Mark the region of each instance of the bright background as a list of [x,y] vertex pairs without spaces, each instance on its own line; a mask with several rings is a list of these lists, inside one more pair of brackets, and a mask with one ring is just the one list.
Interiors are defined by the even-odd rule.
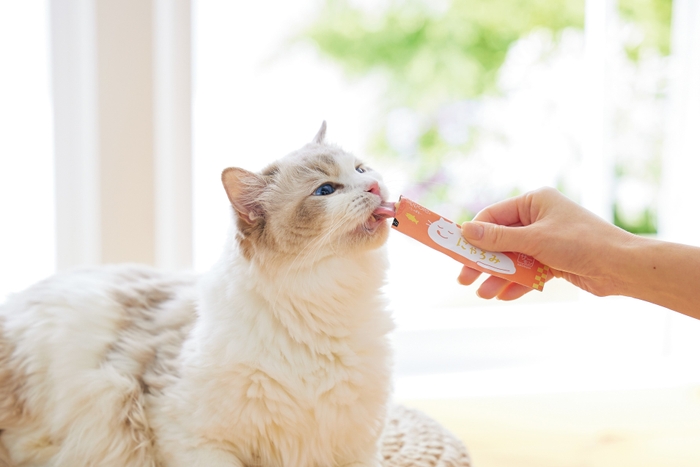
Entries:
[[[178,2],[191,28],[191,49],[154,46],[153,61],[166,54],[191,56],[191,85],[174,99],[186,100],[183,121],[191,124],[191,158],[177,161],[189,184],[180,191],[192,205],[177,205],[191,214],[190,236],[175,247],[190,252],[175,266],[204,271],[217,259],[229,222],[227,201],[218,181],[222,168],[235,164],[255,170],[309,141],[324,118],[329,123],[328,138],[379,167],[394,196],[406,194],[456,221],[466,220],[488,203],[544,185],[554,186],[603,217],[634,232],[699,245],[696,180],[700,170],[700,144],[695,134],[700,121],[700,102],[691,80],[700,76],[700,7],[693,1],[514,1],[283,1],[239,2],[200,0]],[[485,302],[455,282],[460,265],[396,233],[388,240],[392,266],[387,289],[397,321],[395,399],[426,410],[464,439],[478,466],[682,466],[700,463],[700,322],[652,305],[619,297],[596,299],[556,279],[516,303]],[[105,48],[89,46],[109,19],[91,22],[92,1],[0,1],[0,299],[60,269],[115,257],[89,253],[61,261],[61,252],[80,248],[84,242],[68,243],[56,209],[67,199],[61,186],[62,140],[53,130],[63,122],[66,96],[51,67],[68,67],[49,52],[62,49],[54,27],[63,15],[98,32],[81,36],[88,68]],[[100,99],[91,99],[89,85],[67,99],[70,105],[96,105],[99,125],[108,125]],[[98,204],[80,218],[98,244],[106,225],[89,230],[106,205]],[[161,18],[169,18],[168,1],[154,0],[148,18],[158,32]],[[154,72],[154,119],[163,108],[156,94],[169,80]],[[94,195],[109,198],[98,175],[87,173]],[[103,130],[82,125],[76,134],[100,139]],[[178,136],[160,133],[156,124],[153,146]],[[156,200],[153,210],[161,222],[168,203]],[[173,266],[155,253],[155,264]],[[153,238],[170,238],[167,227]],[[106,166],[98,148],[93,157]]]

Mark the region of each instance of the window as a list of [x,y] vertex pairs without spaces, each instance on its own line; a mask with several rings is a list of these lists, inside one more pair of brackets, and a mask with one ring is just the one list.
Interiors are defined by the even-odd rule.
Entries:
[[[329,121],[328,138],[363,156],[382,152],[371,142],[379,136],[402,157],[379,157],[378,163],[395,197],[415,190],[416,151],[438,132],[443,141],[424,150],[462,152],[470,156],[444,160],[449,173],[423,180],[423,191],[438,188],[423,199],[437,212],[458,216],[457,205],[477,209],[510,193],[553,184],[613,221],[612,205],[616,202],[618,221],[649,229],[649,209],[656,209],[657,185],[649,183],[649,163],[658,167],[664,130],[661,93],[669,69],[661,54],[630,60],[624,47],[638,47],[638,30],[612,10],[608,2],[589,1],[583,30],[584,2],[557,16],[555,22],[572,15],[568,26],[557,23],[556,33],[537,27],[510,45],[496,82],[503,92],[491,97],[466,99],[442,106],[434,115],[408,106],[412,101],[384,114],[387,68],[367,66],[367,74],[342,72],[363,67],[356,62],[379,60],[369,52],[358,59],[359,51],[324,50],[324,36],[329,49],[344,39],[336,33],[356,18],[359,10],[375,21],[366,35],[347,39],[368,48],[383,33],[381,16],[390,3],[350,3],[357,13],[345,20],[324,16],[306,37],[302,32],[322,7],[314,2],[278,3],[274,19],[268,13],[270,6],[198,1],[195,7],[194,158],[195,170],[195,266],[202,271],[218,257],[229,221],[226,198],[216,180],[222,168],[234,164],[255,170],[309,141],[322,119]],[[388,288],[398,325],[397,395],[408,397],[495,393],[650,387],[660,384],[659,374],[666,372],[666,358],[685,345],[677,331],[700,325],[647,304],[622,298],[592,299],[563,281],[549,281],[543,293],[533,293],[516,303],[489,303],[474,296],[473,289],[454,286],[459,264],[395,232],[389,242],[392,268]],[[662,381],[699,381],[700,375],[680,364],[678,373]],[[470,128],[482,134],[476,149],[468,144]],[[630,169],[613,181],[615,166]],[[440,16],[440,9],[425,14]],[[553,380],[551,374],[568,376]]]

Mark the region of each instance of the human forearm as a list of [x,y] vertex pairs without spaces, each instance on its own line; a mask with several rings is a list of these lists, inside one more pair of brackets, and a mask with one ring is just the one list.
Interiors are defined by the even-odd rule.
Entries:
[[[489,251],[516,251],[530,255],[548,265],[554,276],[563,278],[584,290],[599,296],[624,295],[651,302],[685,314],[700,319],[700,248],[665,242],[633,235],[601,219],[551,188],[544,188],[494,204],[476,215],[475,222],[466,222],[462,228],[463,235],[472,244]],[[492,276],[481,284],[478,292],[481,297],[511,300],[520,297],[530,289]],[[458,278],[462,284],[470,284],[476,280],[479,273],[465,267]]]
[[631,242],[620,251],[619,257],[614,259],[618,262],[613,278],[619,287],[618,294],[640,299],[663,306],[695,318],[700,319],[700,248],[640,237],[636,237],[635,241]]

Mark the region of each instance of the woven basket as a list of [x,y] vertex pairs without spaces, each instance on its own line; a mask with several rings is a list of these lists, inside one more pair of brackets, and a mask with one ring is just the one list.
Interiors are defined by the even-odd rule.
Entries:
[[390,409],[382,440],[383,467],[471,467],[471,461],[463,443],[433,419],[418,411],[397,404]]

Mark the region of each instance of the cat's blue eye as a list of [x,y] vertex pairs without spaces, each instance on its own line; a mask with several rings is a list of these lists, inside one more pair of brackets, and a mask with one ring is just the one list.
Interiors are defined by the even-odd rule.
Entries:
[[335,190],[335,188],[330,184],[324,184],[317,188],[314,193],[315,196],[324,196],[332,194]]
[[356,171],[359,173],[365,173],[366,171],[366,169],[361,166],[357,166],[359,167],[356,167]]

